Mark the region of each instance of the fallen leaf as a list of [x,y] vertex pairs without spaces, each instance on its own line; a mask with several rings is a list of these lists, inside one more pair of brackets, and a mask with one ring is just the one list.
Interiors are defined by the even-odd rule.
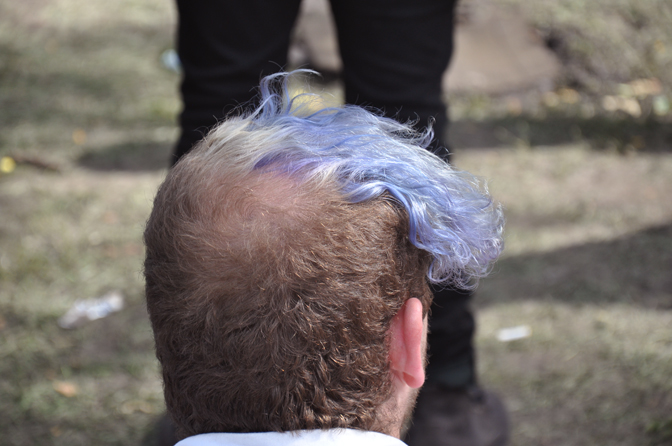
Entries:
[[82,129],[77,129],[73,131],[72,135],[72,139],[75,144],[79,146],[83,145],[86,141],[87,140],[87,136],[86,132]]
[[568,88],[563,88],[558,91],[559,98],[562,102],[570,104],[575,104],[581,100],[581,96],[576,90]]
[[55,391],[64,396],[68,398],[75,396],[78,392],[78,386],[72,382],[62,381],[55,381],[53,385]]
[[14,159],[8,156],[5,156],[0,159],[0,172],[5,173],[9,173],[13,172],[16,166],[16,163]]

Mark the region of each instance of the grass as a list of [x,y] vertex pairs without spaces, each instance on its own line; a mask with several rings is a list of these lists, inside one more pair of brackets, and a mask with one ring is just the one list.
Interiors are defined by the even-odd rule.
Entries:
[[[630,9],[646,16],[642,33],[624,33],[633,49],[660,40],[666,50],[672,49],[668,27],[659,25],[668,11],[666,2],[539,2],[522,9],[532,23],[562,42],[568,67],[559,86],[579,92],[579,101],[554,103],[537,91],[495,98],[473,95],[451,97],[456,165],[490,179],[492,192],[504,204],[508,220],[506,254],[476,292],[479,329],[477,339],[482,381],[502,393],[512,413],[512,445],[660,445],[672,443],[672,227],[672,149],[669,114],[650,113],[649,98],[636,98],[644,112],[638,117],[602,108],[603,95],[618,95],[620,85],[644,76],[659,76],[664,96],[671,91],[667,58],[655,59],[646,71],[612,71],[606,61],[591,61],[609,70],[598,90],[571,70],[600,74],[575,47],[615,63],[623,40],[610,37],[608,28],[591,28],[600,16],[612,20]],[[164,406],[143,299],[141,233],[155,190],[165,173],[169,152],[177,134],[174,117],[179,110],[176,75],[162,68],[159,55],[172,44],[175,15],[170,4],[156,0],[126,0],[112,4],[74,0],[32,0],[28,2],[0,1],[0,148],[0,157],[11,155],[20,162],[14,171],[0,174],[0,445],[141,445]],[[74,330],[59,329],[57,321],[77,299],[99,296],[110,290],[121,290],[127,305],[122,311]],[[498,329],[528,324],[532,336],[506,344],[495,339]],[[603,16],[599,13],[613,3],[613,11]]]
[[[46,174],[21,168],[2,182],[2,207],[11,210],[13,227],[3,225],[1,233],[3,245],[0,300],[1,332],[0,356],[1,432],[3,444],[116,444],[143,435],[151,416],[162,411],[161,387],[154,358],[151,333],[144,308],[140,273],[142,252],[140,232],[161,174],[103,174],[92,172],[70,172],[66,174]],[[120,289],[127,299],[124,311],[76,330],[64,331],[55,322],[76,299],[97,296],[111,289]],[[69,393],[61,389],[64,383],[75,389]]]

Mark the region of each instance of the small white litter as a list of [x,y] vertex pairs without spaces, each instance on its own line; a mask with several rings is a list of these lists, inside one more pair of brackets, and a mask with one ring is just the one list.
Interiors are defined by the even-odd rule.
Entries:
[[522,326],[517,326],[501,329],[497,333],[497,339],[502,342],[508,342],[525,338],[529,337],[531,334],[531,328],[526,325],[520,325]]
[[68,329],[76,328],[87,322],[103,318],[112,313],[120,311],[124,308],[124,298],[120,291],[112,291],[98,298],[82,299],[78,299],[66,313],[62,317],[58,319],[58,324],[61,328]]
[[168,49],[163,52],[160,57],[162,63],[165,68],[176,73],[180,73],[182,69],[181,61],[177,52],[173,49]]

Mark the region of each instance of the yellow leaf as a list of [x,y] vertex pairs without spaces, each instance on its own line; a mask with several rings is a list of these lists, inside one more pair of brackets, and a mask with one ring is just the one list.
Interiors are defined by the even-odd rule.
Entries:
[[16,163],[14,159],[8,156],[7,156],[0,158],[0,172],[5,173],[9,173],[13,172],[16,166]]

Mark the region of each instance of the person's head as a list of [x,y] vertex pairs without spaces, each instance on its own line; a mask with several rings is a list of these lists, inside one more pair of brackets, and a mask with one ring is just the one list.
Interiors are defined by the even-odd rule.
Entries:
[[424,381],[423,323],[432,299],[427,282],[467,285],[471,279],[482,276],[501,250],[502,213],[472,176],[455,170],[424,149],[432,133],[415,134],[410,127],[351,106],[315,110],[320,99],[309,95],[290,98],[285,74],[263,79],[258,110],[223,121],[171,170],[159,190],[145,232],[146,253],[145,270],[147,303],[163,373],[167,408],[182,436],[211,432],[287,431],[341,427],[374,430],[397,435],[413,393]]

